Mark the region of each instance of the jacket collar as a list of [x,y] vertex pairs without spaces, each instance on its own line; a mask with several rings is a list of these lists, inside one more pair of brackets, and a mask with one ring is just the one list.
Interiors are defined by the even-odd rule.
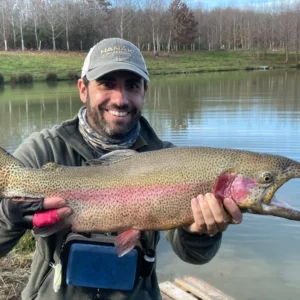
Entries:
[[[90,160],[94,159],[94,157],[91,148],[86,144],[81,135],[78,129],[78,123],[79,121],[77,115],[74,118],[63,122],[57,129],[57,132],[59,136],[86,160]],[[157,150],[162,148],[163,143],[158,137],[148,122],[144,117],[140,118],[141,129],[140,134],[136,142],[133,146],[132,149],[142,152],[152,150]]]

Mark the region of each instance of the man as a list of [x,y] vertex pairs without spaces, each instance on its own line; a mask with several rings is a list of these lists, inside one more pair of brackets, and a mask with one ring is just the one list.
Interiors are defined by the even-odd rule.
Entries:
[[[78,82],[80,99],[85,104],[74,119],[66,121],[50,130],[45,129],[39,133],[34,133],[17,149],[14,155],[28,167],[39,168],[50,161],[67,166],[85,166],[87,161],[99,158],[110,151],[130,148],[140,152],[156,150],[173,147],[171,143],[161,141],[141,113],[148,87],[149,77],[144,59],[138,48],[129,42],[121,39],[111,38],[102,41],[92,48],[86,58],[82,70],[82,75]],[[64,282],[56,293],[53,289],[54,271],[51,266],[60,264],[62,246],[69,233],[64,230],[46,237],[36,237],[37,242],[29,281],[22,295],[22,299],[97,299],[150,299],[161,299],[155,270],[146,277],[141,276],[136,279],[133,289],[128,291],[108,289],[100,289],[69,285]],[[166,236],[176,254],[184,261],[195,264],[207,263],[218,251],[221,241],[221,233],[227,229],[228,224],[223,221],[222,207],[212,194],[200,195],[190,201],[195,221],[192,225],[166,232]],[[8,199],[1,200],[0,213],[0,256],[6,255],[23,235],[26,228],[50,226],[73,213],[63,198],[47,198],[43,200],[24,205]],[[234,223],[241,223],[242,216],[236,204],[231,199],[226,199],[224,205],[232,217]],[[155,249],[160,235],[156,232],[149,232],[143,236],[145,243]]]

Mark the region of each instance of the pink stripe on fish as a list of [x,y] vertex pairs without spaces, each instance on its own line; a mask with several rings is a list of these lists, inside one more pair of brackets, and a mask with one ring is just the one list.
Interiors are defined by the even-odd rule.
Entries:
[[158,199],[166,195],[173,195],[174,197],[188,193],[192,196],[196,196],[200,193],[212,192],[213,183],[201,183],[176,184],[161,186],[127,186],[113,189],[109,188],[105,189],[82,189],[67,191],[63,191],[66,197],[71,200],[75,200],[76,199],[84,201],[88,201],[90,203],[98,203],[104,201],[109,200],[113,202],[126,201],[139,203],[144,200],[152,201],[154,199]]

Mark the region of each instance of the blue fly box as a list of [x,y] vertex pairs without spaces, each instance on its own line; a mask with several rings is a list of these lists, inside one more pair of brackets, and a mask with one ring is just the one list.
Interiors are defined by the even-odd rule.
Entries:
[[124,290],[132,290],[135,280],[137,271],[138,259],[138,252],[135,248],[122,257],[118,257],[117,253],[114,246],[108,245],[78,243],[74,242],[70,247],[68,255],[68,261],[66,267],[66,283],[73,286],[90,287],[96,288]]

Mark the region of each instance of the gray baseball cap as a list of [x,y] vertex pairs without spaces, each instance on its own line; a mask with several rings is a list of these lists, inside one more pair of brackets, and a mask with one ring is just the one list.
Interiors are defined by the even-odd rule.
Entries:
[[108,73],[115,71],[124,70],[133,72],[141,76],[148,82],[150,81],[145,61],[139,49],[135,45],[128,41],[118,38],[109,38],[101,41],[91,48],[86,58],[82,69],[81,77],[82,79],[85,75],[89,81],[94,80]]

